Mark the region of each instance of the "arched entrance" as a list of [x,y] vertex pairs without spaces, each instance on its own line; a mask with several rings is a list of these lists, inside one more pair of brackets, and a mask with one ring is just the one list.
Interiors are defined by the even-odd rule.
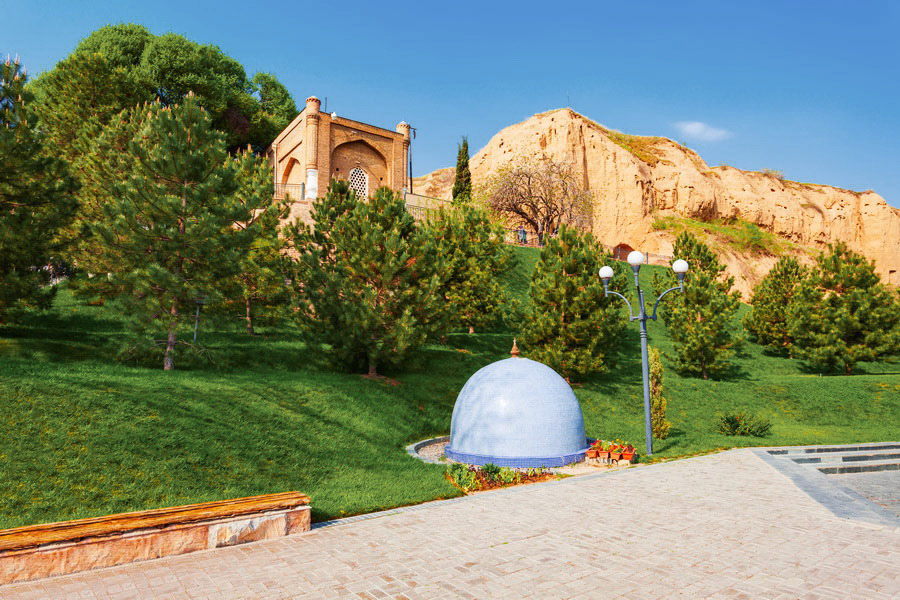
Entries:
[[631,246],[625,243],[620,243],[613,248],[613,258],[617,260],[626,260],[628,254],[635,250]]

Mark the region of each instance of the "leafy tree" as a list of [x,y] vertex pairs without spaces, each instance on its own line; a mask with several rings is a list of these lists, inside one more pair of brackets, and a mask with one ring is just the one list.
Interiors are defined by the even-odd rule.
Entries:
[[247,234],[247,248],[240,258],[237,273],[230,281],[225,294],[227,303],[240,302],[248,334],[255,335],[254,320],[261,316],[271,317],[280,312],[290,303],[290,296],[285,281],[289,259],[284,255],[285,242],[280,233],[280,223],[289,213],[289,206],[286,202],[274,200],[271,169],[266,161],[248,151],[239,156],[237,178],[238,183],[237,198],[246,210],[247,219],[237,221],[236,226]]
[[45,154],[41,137],[35,130],[29,107],[30,93],[25,89],[26,75],[18,61],[12,62],[8,58],[0,67],[0,319],[9,318],[16,308],[27,306],[46,307],[52,299],[54,289],[46,287],[51,275],[46,268],[59,249],[59,231],[72,216],[75,206],[72,194],[74,183],[64,163]]
[[667,439],[672,424],[666,419],[667,405],[667,401],[663,394],[663,368],[659,351],[655,348],[650,348],[649,355],[650,392],[651,404],[651,424],[653,437],[657,439]]
[[[102,253],[104,271],[111,273],[107,292],[119,295],[125,315],[135,319],[135,332],[145,340],[152,331],[165,330],[163,361],[165,371],[173,369],[180,331],[190,326],[196,301],[206,298],[214,302],[225,280],[234,274],[247,244],[248,234],[234,224],[250,220],[249,209],[238,197],[237,166],[227,152],[224,135],[213,128],[211,118],[192,95],[172,108],[158,103],[123,114],[120,121],[99,139],[97,159],[105,154],[112,162],[106,169],[119,175],[103,179],[106,203],[102,206],[102,218],[91,227],[109,250]],[[133,131],[123,153],[119,146],[124,132]]]
[[793,337],[803,359],[818,368],[831,371],[841,369],[849,376],[857,362],[875,360],[900,353],[900,305],[895,294],[886,288],[875,271],[873,263],[848,249],[843,242],[831,247],[830,253],[819,255],[814,273],[802,282],[789,309],[789,334]]
[[[562,226],[557,237],[551,238],[543,249],[533,274],[530,288],[531,310],[525,322],[521,338],[531,358],[546,363],[568,378],[593,372],[605,372],[608,368],[611,354],[623,337],[626,325],[613,298],[604,297],[604,288],[597,274],[597,266],[613,262],[590,233],[583,233],[571,227]],[[623,270],[616,265],[617,272],[610,284],[612,290],[624,288],[625,278]]]
[[442,280],[439,292],[448,311],[449,325],[456,327],[467,327],[472,334],[476,327],[483,328],[497,321],[512,301],[507,295],[499,279],[500,274],[505,271],[512,257],[511,250],[504,243],[505,232],[501,226],[492,223],[486,211],[469,204],[463,204],[448,210],[441,210],[436,219],[427,224],[426,229],[434,240],[434,255],[428,259],[442,264]]
[[367,369],[370,376],[376,376],[380,367],[400,364],[421,345],[444,317],[443,301],[438,293],[442,278],[436,272],[440,265],[425,259],[433,254],[430,238],[407,211],[403,199],[387,188],[380,188],[369,201],[360,201],[345,180],[334,180],[325,196],[315,201],[312,210],[313,228],[298,222],[289,232],[297,256],[296,277],[299,306],[298,315],[311,341],[330,353],[336,362],[351,369]]
[[[233,151],[250,144],[259,152],[269,145],[276,133],[285,127],[296,114],[290,111],[289,94],[272,74],[260,74],[251,82],[240,64],[213,45],[200,45],[178,34],[154,35],[141,25],[118,24],[102,27],[83,40],[68,58],[38,79],[40,119],[51,127],[56,122],[69,120],[55,115],[59,112],[89,115],[95,113],[95,105],[115,108],[114,113],[133,106],[138,102],[156,100],[167,106],[174,106],[192,92],[208,112],[216,128],[225,133],[228,147]],[[50,85],[45,92],[43,80],[57,78],[57,70],[68,71],[65,80],[88,82],[89,93],[62,96]],[[85,57],[100,55],[106,63],[104,67],[117,75],[113,85],[103,87],[105,70],[95,70],[95,64]],[[87,81],[96,73],[103,75],[95,82]]]
[[573,165],[544,157],[539,160],[520,160],[500,169],[486,184],[485,191],[487,202],[494,211],[518,223],[523,223],[534,231],[540,240],[564,224],[586,230],[590,229],[592,206],[592,195],[585,186],[583,178]]
[[465,202],[472,198],[472,180],[469,165],[469,150],[467,137],[463,136],[461,144],[458,147],[458,152],[454,184],[452,188],[452,198],[454,203]]
[[794,257],[782,257],[754,289],[751,302],[753,308],[743,319],[744,329],[750,333],[759,344],[781,353],[792,354],[793,338],[789,330],[788,313],[800,284],[808,276],[808,269],[801,266]]
[[[739,292],[731,290],[734,277],[724,276],[725,269],[711,249],[689,232],[684,232],[676,238],[672,260],[685,259],[691,267],[685,278],[683,293],[670,294],[660,305],[660,312],[675,346],[674,362],[677,369],[684,373],[699,375],[706,379],[710,376],[720,374],[730,366],[729,359],[733,354],[732,348],[740,341],[733,331],[732,322],[741,302]],[[658,293],[677,284],[676,276],[668,269],[664,276],[654,275],[654,285]]]

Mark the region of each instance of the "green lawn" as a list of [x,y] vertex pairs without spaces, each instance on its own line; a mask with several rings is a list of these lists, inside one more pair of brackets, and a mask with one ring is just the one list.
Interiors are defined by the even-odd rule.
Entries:
[[[443,469],[408,457],[403,447],[412,441],[448,433],[454,398],[468,376],[483,365],[508,355],[512,333],[453,334],[445,346],[431,346],[421,351],[405,372],[391,374],[399,385],[329,371],[289,328],[250,339],[237,323],[232,331],[200,332],[216,363],[183,362],[181,369],[168,374],[154,368],[121,365],[113,360],[113,342],[122,334],[121,325],[106,308],[86,306],[63,290],[51,312],[30,316],[22,326],[0,328],[0,478],[0,528],[294,489],[312,496],[314,519],[319,520],[457,495],[443,477]],[[734,374],[725,381],[701,381],[666,371],[666,387],[672,431],[669,439],[656,442],[656,457],[671,457],[733,446],[860,442],[897,440],[900,411],[900,363],[862,364],[860,375],[823,377],[803,371],[797,362],[766,355],[749,342],[738,357]],[[628,342],[613,371],[577,386],[589,436],[626,439],[643,447],[643,419],[637,327],[633,324]],[[773,420],[772,434],[764,439],[727,437],[716,433],[717,413],[742,409]],[[518,271],[509,275],[507,284],[523,298],[537,251],[518,248]],[[672,349],[662,324],[650,323],[651,342],[664,351]]]

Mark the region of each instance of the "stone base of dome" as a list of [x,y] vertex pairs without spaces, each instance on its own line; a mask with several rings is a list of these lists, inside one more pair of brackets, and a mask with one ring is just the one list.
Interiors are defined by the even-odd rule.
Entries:
[[448,446],[443,450],[446,457],[457,462],[480,466],[490,463],[501,467],[514,468],[548,468],[559,467],[583,461],[587,447],[575,453],[563,455],[546,457],[508,457],[481,455],[457,452]]

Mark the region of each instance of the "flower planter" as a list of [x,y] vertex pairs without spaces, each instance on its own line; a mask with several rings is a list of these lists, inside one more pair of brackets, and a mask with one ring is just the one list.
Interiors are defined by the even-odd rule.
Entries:
[[622,459],[630,462],[634,459],[635,453],[631,452],[624,452],[626,453],[622,453]]
[[612,460],[617,461],[621,459],[622,455],[621,453],[617,452],[610,452],[609,455],[610,460]]
[[596,450],[592,450],[590,449],[586,451],[586,457],[589,458],[598,458],[598,456],[599,452]]

